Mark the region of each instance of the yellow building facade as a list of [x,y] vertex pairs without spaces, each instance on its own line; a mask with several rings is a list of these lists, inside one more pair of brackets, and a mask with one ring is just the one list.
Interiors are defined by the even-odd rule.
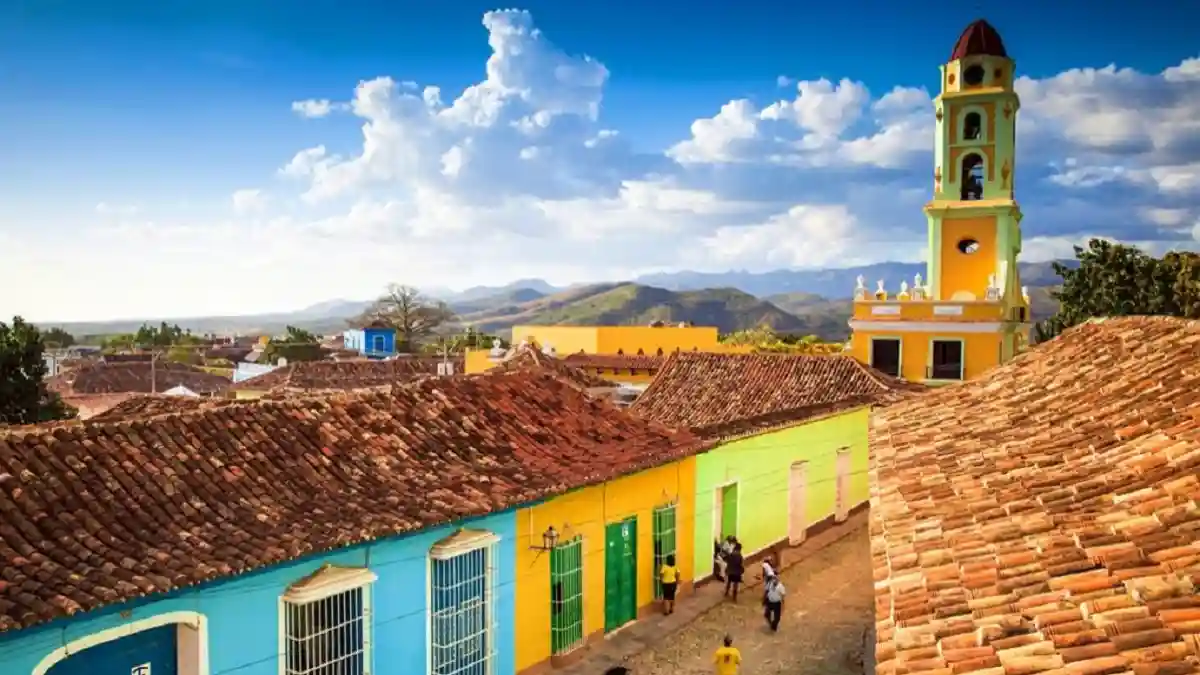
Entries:
[[[516,512],[516,599],[515,656],[517,673],[568,659],[579,647],[656,609],[656,572],[666,554],[674,553],[680,573],[681,593],[689,589],[695,572],[692,568],[694,538],[696,459],[692,457],[563,495]],[[543,550],[544,532],[553,527],[559,541],[552,551]]]
[[513,342],[532,341],[544,346],[552,346],[560,356],[580,352],[592,354],[665,355],[675,351],[717,351],[721,349],[717,327],[675,326],[556,326],[520,325],[513,328]]
[[856,358],[882,371],[912,381],[936,384],[972,378],[1020,353],[1028,343],[1030,324],[1028,295],[1020,283],[1017,262],[1021,247],[1021,212],[1014,194],[1016,118],[1021,103],[1014,89],[1014,62],[1009,58],[998,33],[986,21],[977,21],[963,31],[949,61],[941,67],[941,92],[934,100],[936,126],[932,200],[924,207],[928,231],[928,256],[926,273],[889,290],[882,279],[871,289],[860,276],[855,293],[850,349]]
[[[543,348],[552,348],[559,357],[575,354],[666,356],[676,351],[695,351],[724,353],[749,351],[748,347],[729,347],[719,342],[719,330],[715,327],[679,326],[585,326],[519,325],[512,328],[512,341],[514,345],[524,342],[535,343]],[[483,372],[496,365],[496,359],[486,350],[471,350],[466,353],[464,372],[470,374]],[[651,381],[651,373],[632,373],[627,377],[614,376],[610,371],[607,375],[587,367],[583,369],[608,379],[621,382],[642,383]]]

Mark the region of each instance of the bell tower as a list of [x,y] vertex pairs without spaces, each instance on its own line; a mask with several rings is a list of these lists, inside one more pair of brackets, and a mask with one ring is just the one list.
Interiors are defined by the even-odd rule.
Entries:
[[996,300],[1020,303],[1020,284],[1015,263],[1021,247],[1020,228],[1021,212],[1014,198],[1016,117],[1021,103],[1014,89],[1014,62],[1009,58],[999,34],[989,23],[980,19],[969,25],[958,39],[948,62],[941,67],[941,92],[934,100],[936,125],[933,200],[926,205],[929,251],[927,270],[931,299],[946,301]]
[[881,278],[871,292],[861,276],[857,281],[849,349],[856,358],[885,373],[933,385],[969,379],[1013,358],[1028,342],[1030,323],[1027,297],[1020,283],[1017,261],[1021,248],[1021,213],[1014,196],[1016,123],[1020,102],[1014,88],[1014,64],[995,28],[981,19],[965,28],[941,70],[941,86],[932,111],[936,121],[932,198],[924,207],[928,229],[928,257],[925,274],[899,283],[898,293],[891,293]]

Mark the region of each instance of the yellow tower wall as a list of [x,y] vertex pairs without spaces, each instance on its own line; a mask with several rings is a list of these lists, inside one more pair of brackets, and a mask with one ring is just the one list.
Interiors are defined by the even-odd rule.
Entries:
[[[940,249],[937,253],[941,259],[940,295],[939,300],[981,300],[985,299],[988,275],[996,273],[997,239],[997,220],[995,215],[988,215],[960,218],[949,215],[941,220]],[[958,250],[958,243],[967,238],[976,240],[980,246],[974,254],[964,254]],[[956,295],[968,292],[970,296]]]
[[640,615],[654,602],[653,509],[671,502],[676,502],[676,554],[682,586],[688,586],[693,578],[696,464],[694,456],[683,460],[566,494],[517,512],[516,569],[516,671],[520,672],[549,660],[551,656],[551,618],[550,553],[531,549],[542,544],[542,533],[552,525],[564,541],[581,535],[583,539],[583,632],[590,642],[602,636],[605,620],[605,528],[608,523],[618,522],[632,516],[637,516],[637,603]]

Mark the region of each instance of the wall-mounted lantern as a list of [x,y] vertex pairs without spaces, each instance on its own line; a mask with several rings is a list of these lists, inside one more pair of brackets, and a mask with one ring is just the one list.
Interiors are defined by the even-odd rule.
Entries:
[[542,535],[542,546],[530,546],[531,550],[545,551],[549,551],[555,548],[557,545],[559,537],[559,533],[551,525]]

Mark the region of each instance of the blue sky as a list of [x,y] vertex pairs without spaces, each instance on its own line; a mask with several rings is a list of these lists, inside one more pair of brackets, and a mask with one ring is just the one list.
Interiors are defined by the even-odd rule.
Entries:
[[[0,293],[0,314],[19,312],[36,319],[249,312],[297,307],[334,297],[369,297],[388,280],[455,287],[537,275],[561,282],[619,278],[651,270],[844,266],[879,258],[918,258],[932,147],[930,105],[914,105],[910,118],[883,120],[871,106],[897,87],[936,93],[937,67],[985,3],[737,3],[603,3],[528,2],[484,26],[490,5],[464,1],[437,3],[228,0],[102,3],[20,0],[0,6],[0,128],[6,129],[0,175],[0,288],[36,275],[54,279],[31,290]],[[1026,207],[1027,256],[1054,256],[1091,234],[1133,241],[1154,249],[1192,245],[1200,207],[1200,63],[1192,26],[1200,23],[1196,4],[1142,3],[1134,15],[1117,3],[1015,3],[987,11],[1030,86],[1023,111],[1037,148],[1024,155],[1018,197]],[[797,101],[792,141],[809,148],[783,167],[763,145],[697,135],[693,122],[719,117],[723,105],[746,99],[722,120]],[[448,125],[402,103],[405,93],[438,86],[442,110],[481,83],[491,103],[475,102],[474,123]],[[837,161],[855,139],[882,140],[890,124],[901,148],[879,146],[867,160]],[[391,77],[392,88],[358,90],[379,104],[346,111],[358,84]],[[315,119],[296,113],[292,103],[331,100],[335,112]],[[318,147],[326,160],[280,173],[300,151]],[[516,137],[505,129],[540,112],[551,122]],[[840,121],[804,121],[810,103]],[[1060,74],[1112,64],[1131,71]],[[484,68],[500,43],[497,77]],[[1097,209],[1099,198],[1119,201],[1122,210]],[[759,125],[754,138],[783,137]],[[829,90],[791,84],[825,80]],[[448,173],[448,155],[464,168]]]

